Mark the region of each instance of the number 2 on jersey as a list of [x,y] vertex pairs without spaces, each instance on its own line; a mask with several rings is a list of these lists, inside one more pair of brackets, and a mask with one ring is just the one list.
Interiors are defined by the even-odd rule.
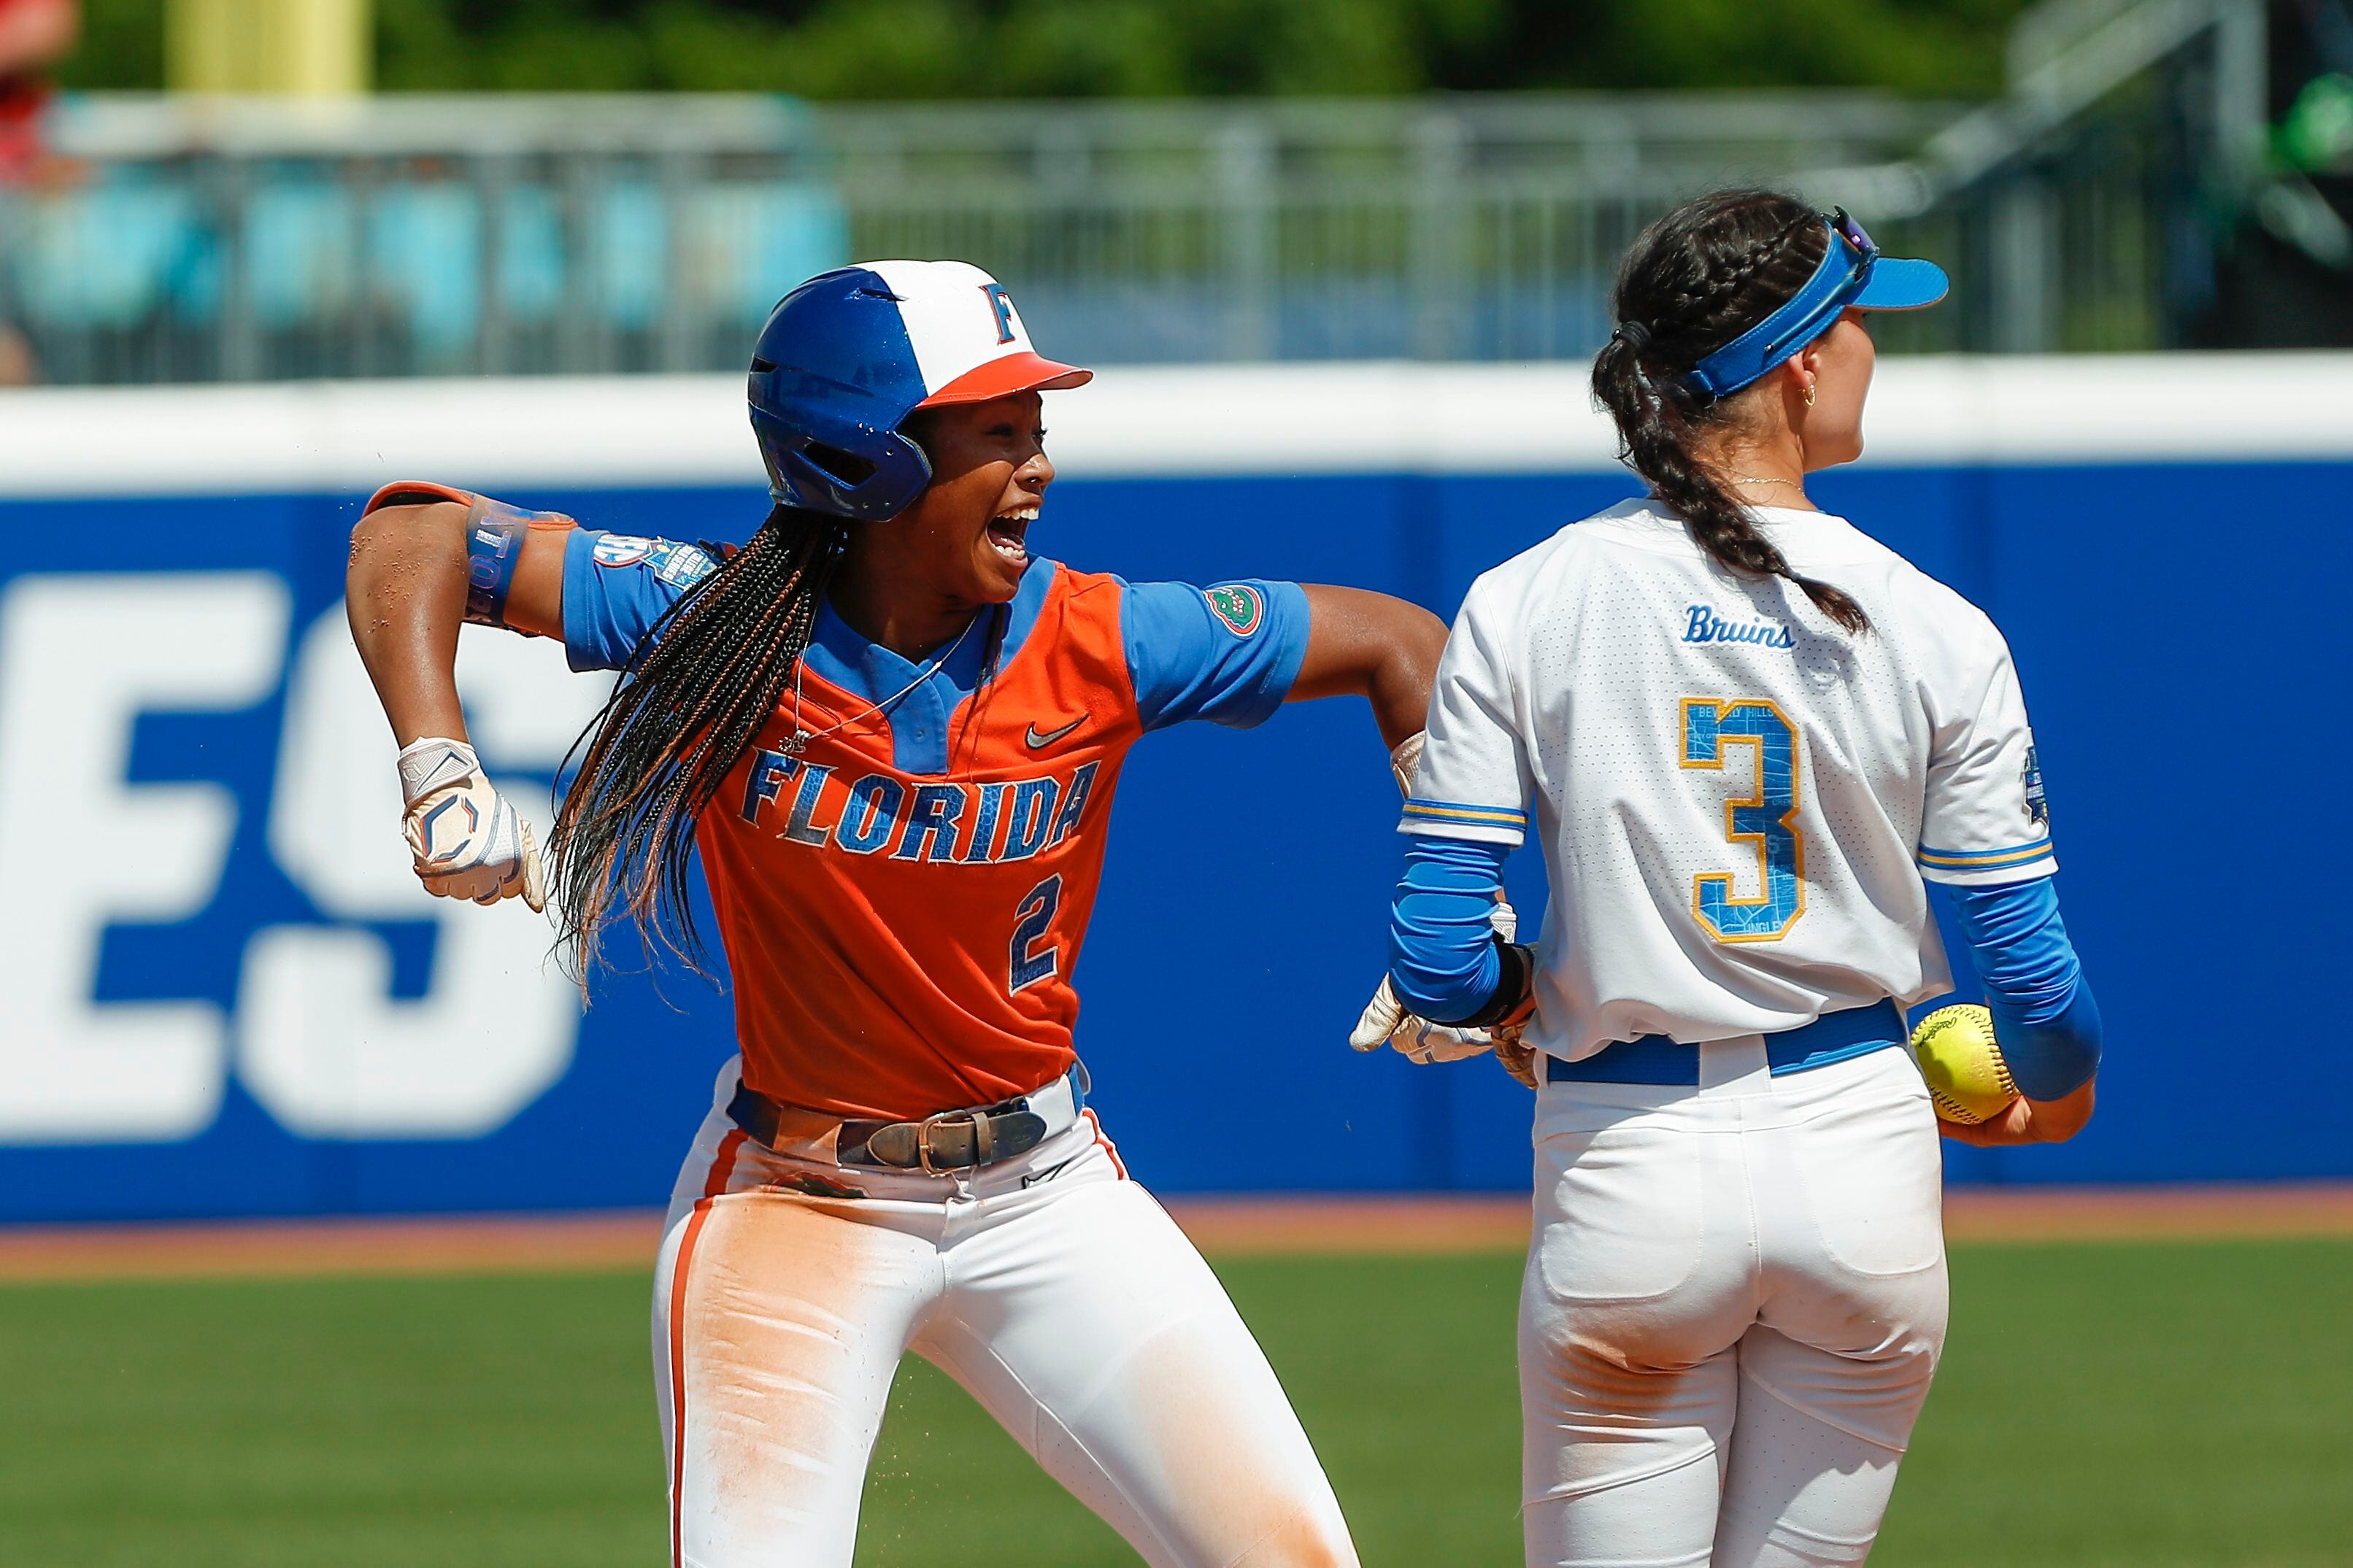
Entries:
[[1059,945],[1049,942],[1040,946],[1058,910],[1063,880],[1059,873],[1044,879],[1025,895],[1015,910],[1016,923],[1010,944],[1008,988],[1010,995],[1054,975],[1058,969]]
[[1799,740],[1795,728],[1774,703],[1759,700],[1683,699],[1682,708],[1680,765],[1686,769],[1724,770],[1726,748],[1736,745],[1753,748],[1755,790],[1752,795],[1730,797],[1724,807],[1727,842],[1753,845],[1757,858],[1759,897],[1736,897],[1731,872],[1703,873],[1694,878],[1693,913],[1721,942],[1774,942],[1785,936],[1804,910],[1803,837],[1795,824],[1799,804]]

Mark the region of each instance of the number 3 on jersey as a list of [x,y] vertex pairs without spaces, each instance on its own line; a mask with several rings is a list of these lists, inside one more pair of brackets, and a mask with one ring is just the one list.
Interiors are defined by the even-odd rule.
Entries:
[[1738,744],[1754,749],[1754,795],[1729,798],[1725,805],[1725,837],[1730,843],[1753,845],[1757,858],[1759,897],[1736,897],[1731,872],[1703,873],[1694,878],[1693,911],[1720,942],[1775,942],[1788,933],[1804,909],[1803,838],[1795,824],[1799,804],[1799,738],[1795,728],[1774,703],[1758,700],[1684,699],[1682,703],[1680,765],[1686,769],[1723,771],[1726,748]]

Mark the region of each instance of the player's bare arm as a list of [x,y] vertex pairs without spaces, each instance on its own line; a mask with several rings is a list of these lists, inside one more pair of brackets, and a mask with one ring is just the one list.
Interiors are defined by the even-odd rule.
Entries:
[[[467,506],[455,500],[433,500],[379,506],[362,517],[352,536],[346,577],[346,610],[354,642],[400,745],[429,733],[467,738],[454,679],[455,648],[468,603]],[[528,530],[504,608],[504,623],[516,631],[560,637],[564,534],[557,531]]]
[[1293,701],[1349,694],[1364,695],[1370,702],[1385,742],[1394,748],[1422,729],[1437,664],[1447,637],[1446,626],[1435,615],[1408,601],[1371,591],[1321,584],[1303,584],[1312,615],[1310,637],[1299,673],[1287,700]]
[[549,636],[560,629],[563,558],[568,519],[534,518],[436,487],[417,486],[380,491],[354,529],[347,567],[345,608],[354,642],[397,741],[405,807],[403,825],[421,882],[435,894],[491,903],[520,893],[534,910],[544,906],[544,879],[532,829],[490,783],[470,742],[454,677],[459,627],[469,619]]

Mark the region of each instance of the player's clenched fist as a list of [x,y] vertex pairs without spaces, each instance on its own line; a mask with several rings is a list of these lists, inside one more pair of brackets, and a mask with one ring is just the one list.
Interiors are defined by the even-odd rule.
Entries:
[[405,802],[404,832],[414,858],[416,874],[428,891],[438,896],[466,899],[486,905],[520,894],[535,912],[545,908],[545,886],[541,860],[529,826],[488,781],[473,749],[462,742],[429,736],[405,747],[397,756]]
[[1490,1051],[1493,1037],[1485,1029],[1455,1027],[1428,1020],[1409,1011],[1397,996],[1389,980],[1385,976],[1348,1037],[1351,1047],[1360,1052],[1375,1050],[1385,1043],[1420,1066],[1456,1061]]
[[[1521,1042],[1522,1024],[1489,1029],[1453,1026],[1429,1020],[1407,1009],[1386,975],[1365,1008],[1348,1039],[1352,1047],[1361,1052],[1377,1049],[1385,1043],[1419,1066],[1457,1061],[1493,1051],[1507,1072],[1533,1088],[1532,1050]],[[1509,903],[1499,900],[1489,920],[1496,932],[1507,942],[1516,936],[1516,914]]]
[[1493,1029],[1455,1027],[1425,1019],[1405,1008],[1386,976],[1350,1035],[1350,1045],[1358,1051],[1371,1051],[1385,1043],[1420,1066],[1460,1060],[1492,1051],[1505,1070],[1526,1086],[1534,1089],[1533,1048],[1523,1042],[1521,1026],[1504,1026]]

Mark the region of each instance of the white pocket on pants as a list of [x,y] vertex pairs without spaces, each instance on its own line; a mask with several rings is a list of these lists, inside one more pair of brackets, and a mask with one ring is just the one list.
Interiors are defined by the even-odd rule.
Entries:
[[1890,1277],[1933,1268],[1944,1255],[1941,1225],[1941,1152],[1933,1113],[1924,1090],[1916,1100],[1875,1096],[1851,1106],[1843,1106],[1791,1129],[1789,1135],[1817,1232],[1831,1260],[1857,1275]]
[[1539,1142],[1536,1271],[1545,1289],[1557,1300],[1590,1302],[1639,1302],[1664,1296],[1684,1282],[1698,1262],[1704,1229],[1700,1163],[1679,1141],[1621,1124],[1598,1131],[1561,1131]]

